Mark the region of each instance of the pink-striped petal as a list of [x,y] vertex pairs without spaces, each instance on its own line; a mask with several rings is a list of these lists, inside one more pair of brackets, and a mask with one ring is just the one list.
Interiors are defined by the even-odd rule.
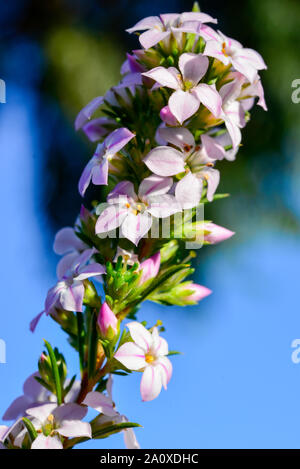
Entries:
[[152,344],[152,336],[150,332],[140,323],[136,321],[132,321],[134,322],[131,322],[126,325],[128,327],[131,336],[134,341],[145,353],[148,352]]
[[186,120],[196,113],[200,105],[198,97],[187,91],[184,91],[180,89],[173,93],[169,99],[169,106],[170,110],[179,122],[181,125]]
[[162,386],[162,377],[160,368],[155,366],[147,366],[143,374],[140,387],[141,395],[143,401],[150,401],[156,398],[160,394]]
[[147,234],[150,229],[152,225],[152,218],[147,212],[134,214],[136,213],[129,212],[123,222],[121,227],[122,235],[133,243],[137,246],[140,240]]
[[31,446],[31,449],[46,449],[50,450],[51,449],[55,450],[59,449],[63,449],[63,445],[58,436],[46,436],[42,434],[40,434],[34,441]]
[[160,137],[169,143],[173,144],[179,148],[184,152],[189,146],[191,151],[195,147],[195,143],[193,135],[189,130],[183,127],[175,128],[164,127],[159,129],[159,133]]
[[163,388],[167,390],[167,386],[172,376],[173,369],[171,361],[166,357],[160,357],[157,361],[156,367],[160,369]]
[[175,71],[171,68],[167,69],[163,67],[160,66],[142,74],[142,75],[152,79],[162,86],[165,86],[172,89],[177,90],[181,88],[180,82],[176,76],[176,68]]
[[192,92],[202,104],[209,109],[209,110],[216,118],[220,117],[221,113],[222,100],[219,94],[216,90],[213,85],[208,85],[203,83],[194,88]]
[[[170,176],[175,175],[184,171],[184,161],[182,153],[170,147],[165,146],[161,146],[153,149],[149,152],[147,156],[143,160],[147,167],[154,173],[160,176]],[[168,130],[166,129],[160,129],[163,130]]]
[[84,295],[84,285],[80,282],[74,281],[71,285],[62,291],[60,295],[60,302],[63,308],[68,311],[82,312],[83,299]]
[[205,74],[207,70],[209,65],[209,61],[207,57],[203,55],[199,54],[189,53],[185,53],[180,56],[179,61],[179,68],[182,74],[184,82],[188,82],[193,84],[193,86],[197,85],[201,79]]
[[111,398],[99,392],[93,391],[94,392],[89,392],[82,403],[87,406],[90,407],[107,416],[114,416],[118,415],[113,406],[113,404]]
[[119,227],[122,223],[128,214],[128,209],[121,206],[116,205],[112,205],[105,208],[99,217],[96,223],[95,230],[96,234],[105,233],[115,229]]
[[[146,198],[150,196],[156,196],[160,195],[165,194],[169,191],[173,183],[173,179],[169,177],[164,177],[154,174],[144,179],[140,185],[139,190],[139,198]],[[169,147],[164,147],[167,148]]]
[[75,123],[75,129],[78,130],[89,120],[97,109],[103,104],[104,98],[101,96],[95,98],[84,107],[79,113],[76,118]]
[[180,204],[183,209],[189,209],[197,206],[200,202],[202,193],[203,185],[202,180],[196,177],[193,173],[189,172],[186,176],[177,183],[175,191],[175,195],[177,200]]
[[133,342],[127,342],[120,347],[114,356],[120,362],[127,368],[134,371],[137,371],[144,368],[147,364],[145,360],[145,354],[144,350]]

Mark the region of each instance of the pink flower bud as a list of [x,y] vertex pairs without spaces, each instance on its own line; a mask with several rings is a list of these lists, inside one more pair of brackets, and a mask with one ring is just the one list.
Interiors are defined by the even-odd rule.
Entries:
[[100,333],[103,339],[111,339],[117,334],[118,330],[118,321],[115,315],[106,302],[104,302],[100,309],[97,321],[100,331]]
[[192,290],[193,292],[192,294],[187,297],[185,297],[186,300],[191,301],[197,302],[201,300],[211,294],[212,292],[211,290],[203,286],[197,284],[191,283],[192,284],[185,285],[184,289],[187,290]]
[[160,114],[161,119],[167,124],[173,126],[179,125],[178,124],[178,122],[174,115],[171,112],[169,108],[169,106],[166,106],[161,109]]
[[220,226],[213,223],[206,223],[205,226],[205,230],[210,231],[210,233],[206,235],[205,234],[204,240],[212,244],[215,244],[223,241],[233,236],[235,233],[225,228]]
[[148,259],[144,261],[140,264],[140,270],[142,270],[142,275],[140,281],[141,285],[142,284],[148,280],[155,277],[158,273],[160,268],[160,261],[161,259],[160,252],[158,252]]

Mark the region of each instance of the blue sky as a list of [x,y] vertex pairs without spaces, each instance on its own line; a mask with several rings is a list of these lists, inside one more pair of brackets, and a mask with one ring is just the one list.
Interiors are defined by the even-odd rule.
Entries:
[[[152,403],[142,403],[139,392],[140,374],[116,379],[114,395],[119,411],[145,427],[136,431],[143,448],[300,448],[298,425],[300,414],[299,392],[300,380],[300,366],[291,362],[291,342],[300,336],[298,288],[300,258],[299,239],[283,230],[266,229],[241,240],[239,234],[222,245],[208,248],[215,251],[206,261],[205,278],[198,279],[215,292],[197,307],[184,308],[168,308],[148,303],[142,307],[139,318],[153,324],[158,318],[163,320],[170,348],[182,351],[184,355],[173,357],[174,375],[167,391]],[[37,102],[32,90],[8,84],[9,104],[0,105],[0,129],[2,224],[0,239],[2,250],[2,298],[0,338],[5,340],[7,347],[7,364],[0,364],[0,415],[21,391],[24,379],[36,369],[37,359],[42,350],[42,339],[46,338],[64,351],[72,373],[77,371],[76,356],[66,342],[64,335],[50,319],[43,319],[34,335],[29,332],[28,323],[41,310],[47,289],[55,282],[55,256],[50,252],[52,243],[47,226],[39,211],[37,184],[41,184],[38,167],[43,156],[38,133]],[[118,448],[123,446],[122,437],[117,435],[109,439],[85,444],[86,447]],[[249,227],[262,222],[251,217]]]

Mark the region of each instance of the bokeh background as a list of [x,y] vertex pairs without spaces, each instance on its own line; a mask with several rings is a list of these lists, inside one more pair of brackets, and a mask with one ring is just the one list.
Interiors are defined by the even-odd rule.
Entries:
[[[120,411],[145,427],[136,432],[143,448],[300,448],[299,422],[300,416],[300,366],[291,361],[291,342],[300,336],[299,301],[300,246],[299,235],[300,199],[300,104],[291,103],[292,81],[300,77],[299,30],[300,3],[296,0],[233,1],[201,0],[201,10],[219,18],[219,27],[224,33],[261,52],[269,68],[262,75],[269,112],[256,108],[243,135],[243,145],[236,161],[221,163],[222,176],[219,192],[230,192],[231,197],[215,203],[207,209],[206,217],[235,231],[236,235],[224,244],[203,248],[199,253],[196,280],[215,292],[196,307],[182,308],[144,304],[139,317],[153,323],[159,318],[163,320],[171,348],[185,353],[173,358],[175,372],[168,391],[152,402],[142,404],[139,393],[139,375],[117,379],[114,396]],[[76,357],[55,324],[44,318],[33,336],[28,330],[29,322],[42,308],[47,289],[55,283],[55,264],[58,260],[51,250],[55,230],[74,222],[81,200],[77,192],[77,180],[93,149],[82,135],[74,132],[73,123],[77,112],[92,98],[103,93],[119,80],[119,69],[126,51],[137,47],[137,38],[123,31],[143,17],[160,13],[191,10],[192,1],[160,0],[53,0],[47,3],[36,0],[0,1],[0,78],[5,80],[7,88],[7,104],[0,104],[1,246],[1,307],[0,337],[7,343],[7,364],[0,364],[0,414],[20,392],[24,379],[36,369],[37,358],[42,351],[42,337],[58,345],[65,353],[71,372],[77,372]],[[123,447],[122,435],[87,444],[83,447],[114,448]]]

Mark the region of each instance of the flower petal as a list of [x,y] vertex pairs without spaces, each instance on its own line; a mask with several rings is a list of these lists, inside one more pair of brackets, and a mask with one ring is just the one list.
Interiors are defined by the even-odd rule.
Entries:
[[56,430],[59,434],[65,437],[73,438],[74,437],[83,437],[92,438],[92,432],[90,424],[87,422],[82,422],[78,420],[64,420]]
[[179,61],[179,68],[182,74],[184,82],[191,82],[194,86],[198,84],[201,79],[205,74],[207,70],[209,65],[209,61],[207,57],[203,55],[199,54],[189,53],[185,53],[180,56]]
[[147,72],[144,72],[142,75],[152,79],[162,86],[165,86],[172,89],[177,90],[181,88],[180,82],[176,76],[176,72],[178,73],[175,68],[175,72],[174,73],[174,68],[170,67],[172,68],[167,69],[164,67],[159,66]]
[[96,162],[94,157],[87,164],[84,169],[80,178],[78,185],[78,189],[81,196],[83,197],[90,183],[92,176],[92,172]]
[[193,135],[189,130],[183,127],[177,128],[164,127],[159,129],[159,134],[161,138],[170,143],[176,146],[182,150],[185,150],[188,145],[192,150],[195,146],[195,143]]
[[172,376],[173,369],[171,361],[166,357],[160,357],[157,362],[156,366],[160,368],[161,375],[162,379],[162,384],[165,390],[166,388],[167,390],[167,385],[169,382]]
[[[170,189],[173,183],[173,179],[169,177],[163,177],[156,175],[151,175],[143,180],[140,185],[139,190],[139,197],[142,198],[150,196],[159,195],[167,193]],[[164,147],[167,148],[169,147]]]
[[131,336],[134,341],[145,353],[148,352],[152,344],[152,336],[150,332],[140,323],[136,321],[132,321],[134,322],[131,322],[126,325],[128,327]]
[[221,114],[222,99],[219,94],[216,90],[213,85],[209,85],[202,83],[193,89],[193,93],[204,106],[208,108],[213,115],[218,118]]
[[128,209],[118,205],[112,205],[105,208],[99,217],[96,223],[95,230],[96,234],[108,232],[117,228],[120,226],[128,214]]
[[67,254],[69,252],[73,250],[80,251],[86,247],[85,243],[75,234],[74,228],[69,227],[65,227],[58,231],[56,234],[53,247],[54,252],[59,255]]
[[32,403],[31,399],[27,396],[24,395],[17,398],[13,401],[4,414],[2,418],[2,420],[6,421],[9,420],[15,420],[19,417],[24,415],[26,410]]
[[108,181],[108,174],[109,164],[107,159],[103,157],[102,161],[95,165],[94,166],[92,170],[92,181],[94,185],[107,185]]
[[137,199],[135,192],[133,183],[129,181],[123,181],[119,183],[118,183],[110,193],[107,199],[109,203],[115,203],[115,199],[117,202],[120,196],[124,196],[128,198],[131,198],[135,200]]
[[95,98],[84,107],[79,113],[76,118],[75,123],[75,129],[78,130],[87,122],[98,108],[103,104],[104,98],[101,96]]
[[60,302],[63,308],[68,311],[82,312],[83,299],[84,295],[84,285],[80,282],[74,281],[73,283],[62,291],[60,297]]
[[160,262],[161,258],[160,251],[159,252],[155,254],[141,263],[139,269],[142,270],[142,275],[139,281],[141,285],[142,284],[148,280],[157,276],[158,273],[160,268]]
[[53,413],[53,411],[57,408],[57,404],[53,403],[48,403],[42,405],[30,408],[26,410],[26,414],[36,419],[42,424],[46,421],[49,415]]
[[141,395],[143,401],[150,401],[156,398],[160,394],[162,386],[162,377],[160,368],[155,366],[147,366],[143,374],[140,387]]
[[162,27],[162,23],[159,17],[157,16],[150,16],[141,20],[132,27],[128,29],[126,29],[126,32],[130,33],[141,30],[151,29],[157,27],[159,28]]
[[78,404],[74,403],[70,403],[66,404],[63,404],[56,408],[52,413],[56,421],[60,423],[64,421],[65,420],[81,420],[86,416],[87,412],[87,408]]
[[201,142],[202,140],[203,147],[208,158],[210,158],[213,160],[220,160],[224,158],[226,153],[223,147],[219,144],[211,137],[207,135],[203,134],[201,137]]
[[106,117],[101,117],[92,120],[86,123],[82,128],[83,131],[88,138],[91,142],[95,142],[99,140],[107,135],[109,131],[105,126],[111,124],[115,125],[115,122],[113,120]]
[[241,132],[238,126],[234,124],[230,118],[226,117],[225,116],[224,122],[225,120],[225,125],[230,136],[232,141],[232,145],[235,150],[240,144],[241,142]]
[[203,171],[199,172],[206,180],[207,182],[207,198],[210,203],[213,199],[214,194],[218,186],[220,179],[220,174],[218,170],[211,168],[205,168]]
[[211,244],[216,244],[225,240],[233,236],[235,233],[223,227],[210,222],[206,223],[205,223],[204,227],[205,231],[209,231],[209,233],[205,235],[205,241],[210,243]]
[[187,209],[195,207],[199,204],[201,198],[203,186],[201,179],[197,178],[193,173],[189,172],[186,176],[177,183],[175,191],[175,196],[177,200],[180,204],[183,209]]
[[190,21],[197,21],[202,23],[213,22],[211,23],[216,23],[218,22],[217,19],[216,19],[205,13],[197,12],[185,12],[181,14],[180,17],[181,22]]
[[168,354],[169,353],[167,341],[162,337],[159,334],[157,327],[154,327],[153,330],[152,334],[153,344],[151,349],[153,352],[155,356],[163,356]]
[[106,138],[104,143],[106,148],[106,153],[110,154],[108,155],[113,155],[117,153],[123,148],[124,148],[129,141],[136,136],[135,135],[135,134],[130,131],[126,128],[123,127],[115,130],[107,137]]
[[102,265],[98,263],[92,263],[85,266],[79,268],[78,275],[73,279],[77,281],[82,281],[86,279],[100,275],[103,275],[106,271],[105,267]]
[[[184,161],[182,153],[170,147],[166,146],[161,146],[153,149],[149,152],[147,156],[143,160],[147,167],[154,173],[160,176],[172,176],[184,171]],[[172,130],[170,129],[160,129],[163,130]]]
[[107,416],[114,416],[118,415],[118,414],[114,408],[111,398],[99,392],[93,391],[94,392],[89,392],[82,403],[87,406],[92,408],[96,410],[100,413],[102,413]]
[[199,99],[189,92],[179,89],[173,93],[169,99],[169,106],[170,110],[179,122],[181,124],[187,119],[196,113],[198,109],[200,104]]
[[159,43],[161,41],[170,35],[171,31],[161,31],[157,29],[151,29],[147,31],[146,31],[139,36],[139,40],[142,46],[146,49],[148,49]]
[[132,342],[127,342],[120,347],[114,356],[117,360],[121,362],[126,368],[136,371],[144,368],[147,364],[145,360],[145,354],[144,350],[139,347],[139,346]]
[[170,216],[182,210],[182,208],[180,204],[173,195],[167,194],[162,194],[162,195],[150,197],[148,199],[149,206],[148,211],[151,215],[157,218],[165,218]]
[[48,449],[48,450],[52,449],[56,450],[57,449],[63,449],[63,445],[58,436],[46,436],[40,433],[34,441],[31,446],[31,449]]
[[152,225],[152,218],[147,212],[135,214],[130,212],[124,220],[121,227],[122,235],[133,243],[137,246],[141,238],[148,232]]

